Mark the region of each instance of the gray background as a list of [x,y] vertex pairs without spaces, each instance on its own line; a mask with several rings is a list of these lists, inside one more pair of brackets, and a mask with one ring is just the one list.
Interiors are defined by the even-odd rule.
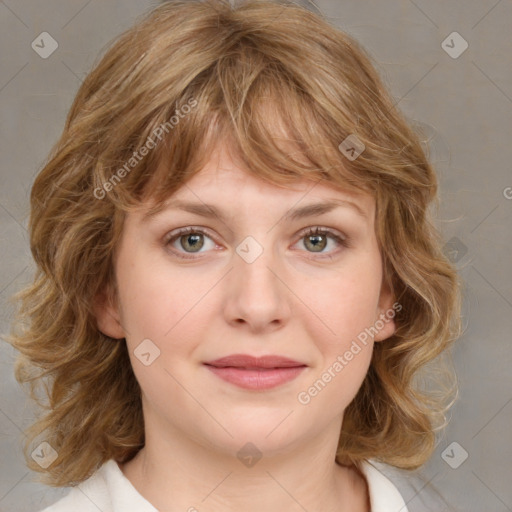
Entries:
[[[411,512],[430,510],[424,503],[432,503],[431,483],[437,487],[454,510],[495,512],[512,511],[512,445],[511,441],[512,387],[510,333],[512,326],[511,248],[512,186],[511,158],[512,108],[512,4],[510,0],[447,1],[393,0],[389,1],[321,0],[316,5],[332,22],[361,42],[375,60],[378,69],[405,115],[429,135],[427,146],[440,178],[441,205],[437,222],[448,244],[445,251],[458,267],[465,285],[464,316],[465,333],[452,353],[460,384],[460,398],[452,410],[449,424],[430,462],[413,478],[391,468],[381,468],[400,488]],[[103,53],[105,44],[134,22],[134,18],[159,2],[128,0],[45,0],[0,0],[1,46],[0,104],[1,120],[0,227],[1,253],[0,280],[0,331],[6,333],[13,310],[7,299],[29,281],[33,267],[27,237],[28,199],[32,181],[62,130],[67,111],[81,81]],[[35,412],[13,376],[14,350],[1,342],[0,433],[0,511],[35,512],[67,493],[69,489],[54,489],[34,483],[35,475],[25,467],[21,454],[22,429],[31,422]],[[47,60],[40,57],[30,45],[43,30],[57,40],[59,47]],[[442,42],[455,30],[470,44],[466,51],[454,59],[443,49]],[[461,45],[448,39],[456,51]],[[469,456],[461,465],[465,449]],[[445,510],[438,505],[431,510]]]

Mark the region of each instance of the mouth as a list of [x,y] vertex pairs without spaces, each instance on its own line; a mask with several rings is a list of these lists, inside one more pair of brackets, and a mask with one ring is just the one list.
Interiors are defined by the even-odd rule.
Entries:
[[254,356],[243,354],[233,354],[211,361],[205,362],[204,364],[220,368],[229,367],[260,370],[285,368],[307,366],[306,364],[284,356],[274,355]]
[[253,356],[245,354],[233,354],[228,356],[204,363],[205,367],[209,369],[212,373],[221,379],[240,388],[251,390],[259,391],[271,389],[282,385],[294,379],[299,375],[307,368],[306,364],[284,356],[276,355]]

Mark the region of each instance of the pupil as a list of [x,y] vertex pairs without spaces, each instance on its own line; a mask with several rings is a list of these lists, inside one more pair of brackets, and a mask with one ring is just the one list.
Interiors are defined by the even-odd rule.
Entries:
[[[196,235],[190,234],[185,236],[187,245],[190,245],[192,249],[200,249],[202,246],[202,244],[198,244],[201,235]],[[191,244],[189,242],[191,239],[194,240]]]
[[[323,240],[324,243],[322,244],[322,240],[318,240],[323,238],[323,235],[310,235],[309,237],[310,241],[313,240],[317,240],[312,242],[313,243],[313,247],[316,249],[318,248],[320,252],[325,246],[325,240]],[[319,244],[321,245],[317,245],[317,241]]]

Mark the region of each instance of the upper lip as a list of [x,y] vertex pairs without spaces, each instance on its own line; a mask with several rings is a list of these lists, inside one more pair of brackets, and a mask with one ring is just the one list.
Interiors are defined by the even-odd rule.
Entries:
[[267,355],[258,357],[242,354],[234,354],[204,363],[205,364],[217,367],[230,367],[253,368],[274,368],[295,367],[306,366],[305,364],[289,358],[277,355]]

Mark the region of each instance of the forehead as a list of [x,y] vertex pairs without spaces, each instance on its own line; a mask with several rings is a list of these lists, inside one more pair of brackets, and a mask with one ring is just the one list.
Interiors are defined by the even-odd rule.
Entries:
[[271,182],[240,166],[232,159],[223,146],[219,146],[208,161],[196,174],[158,205],[151,201],[145,204],[145,217],[150,217],[178,203],[195,203],[201,208],[200,204],[215,204],[225,210],[234,209],[238,210],[258,208],[280,209],[321,203],[337,203],[343,206],[351,206],[357,214],[369,220],[374,216],[375,204],[374,199],[369,193],[358,191],[318,177],[310,178],[298,178],[291,183],[281,184]]

